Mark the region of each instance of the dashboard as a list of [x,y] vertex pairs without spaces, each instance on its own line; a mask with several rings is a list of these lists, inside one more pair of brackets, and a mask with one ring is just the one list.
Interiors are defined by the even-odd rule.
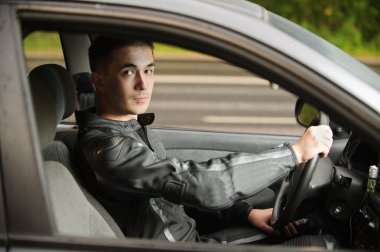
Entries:
[[351,135],[343,152],[336,165],[340,167],[344,167],[345,169],[353,172],[362,178],[362,189],[364,192],[362,199],[358,207],[355,211],[352,218],[350,218],[350,222],[352,229],[352,247],[360,249],[371,249],[378,250],[380,246],[380,179],[378,174],[375,192],[371,193],[366,192],[367,181],[368,179],[369,167],[372,165],[380,166],[380,152],[355,135]]
[[373,165],[379,166],[379,162],[380,152],[376,150],[370,145],[366,143],[358,137],[354,135],[351,135],[343,152],[341,156],[338,161],[338,165],[346,167],[350,169],[355,169],[361,173],[365,173],[365,177],[368,175],[369,167]]

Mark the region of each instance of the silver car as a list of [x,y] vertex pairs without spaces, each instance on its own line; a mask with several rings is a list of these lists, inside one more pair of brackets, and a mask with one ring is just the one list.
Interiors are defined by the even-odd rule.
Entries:
[[[241,0],[118,0],[68,1],[6,0],[0,2],[0,152],[0,251],[91,251],[284,251],[283,241],[277,243],[272,239],[235,246],[227,246],[222,244],[178,243],[124,237],[114,220],[83,185],[75,153],[75,140],[77,128],[73,111],[83,109],[94,103],[94,91],[88,81],[90,69],[87,59],[87,50],[95,35],[136,36],[152,40],[158,43],[179,47],[196,53],[171,61],[157,54],[157,67],[167,64],[169,70],[157,73],[157,99],[153,97],[151,110],[162,113],[154,130],[161,137],[169,156],[201,161],[233,152],[257,152],[285,142],[295,142],[304,129],[296,121],[305,126],[312,124],[312,120],[305,121],[305,116],[313,111],[318,118],[329,118],[334,134],[334,142],[329,157],[308,165],[309,169],[293,175],[290,189],[283,191],[284,185],[277,183],[258,195],[256,200],[265,207],[274,206],[278,218],[273,221],[277,228],[296,219],[307,220],[311,215],[315,220],[302,235],[329,235],[332,240],[325,240],[324,248],[347,250],[380,250],[380,190],[379,177],[369,177],[380,163],[380,76],[366,66],[324,40],[293,23],[257,5]],[[28,73],[41,64],[62,64],[71,76],[62,84],[73,82],[77,90],[66,88],[56,89],[58,100],[51,101],[43,86],[29,85]],[[36,33],[54,33],[59,41],[61,55],[52,59],[41,56],[37,62],[28,54],[26,41]],[[207,213],[194,211],[201,232],[206,232],[217,224]],[[230,77],[223,73],[217,78],[207,62],[217,62],[216,68],[229,69],[233,72]],[[194,126],[191,122],[200,111],[208,111],[199,115],[205,126]],[[319,249],[313,243],[297,248],[301,250]],[[223,97],[216,102],[213,97],[222,93]],[[242,128],[236,128],[236,120],[242,124]],[[292,124],[288,131],[283,129],[287,124]],[[199,67],[201,74],[191,69]],[[260,107],[270,108],[263,112]],[[173,96],[164,96],[172,91]]]

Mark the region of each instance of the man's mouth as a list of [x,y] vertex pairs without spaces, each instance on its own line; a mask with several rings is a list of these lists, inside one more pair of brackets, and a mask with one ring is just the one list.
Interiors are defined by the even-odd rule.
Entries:
[[134,100],[135,100],[137,104],[141,104],[145,103],[148,99],[148,97],[146,96],[137,96],[139,97],[135,97]]

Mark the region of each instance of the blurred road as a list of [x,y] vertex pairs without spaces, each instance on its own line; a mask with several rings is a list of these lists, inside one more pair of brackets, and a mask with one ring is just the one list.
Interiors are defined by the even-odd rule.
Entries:
[[[172,58],[166,57],[156,57],[156,83],[149,111],[156,113],[156,120],[154,124],[158,126],[187,128],[226,131],[278,134],[300,135],[304,129],[296,124],[294,117],[294,106],[297,98],[281,89],[271,89],[268,82],[241,69],[215,59],[196,57]],[[28,68],[31,69],[38,65],[48,63],[43,59],[28,59]],[[369,65],[380,73],[380,65],[377,60]],[[62,60],[48,61],[64,65]],[[75,120],[73,116],[66,120],[71,121]]]
[[156,84],[149,111],[156,113],[156,125],[174,127],[246,132],[288,134],[300,135],[304,129],[297,125],[294,116],[295,97],[280,89],[274,90],[270,88],[268,81],[259,78],[243,70],[219,61],[211,60],[198,60],[184,61],[172,59],[156,59]]

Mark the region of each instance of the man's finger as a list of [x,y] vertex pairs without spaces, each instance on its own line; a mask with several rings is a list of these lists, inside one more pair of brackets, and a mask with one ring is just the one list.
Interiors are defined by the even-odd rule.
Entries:
[[298,233],[298,232],[294,224],[292,223],[291,223],[287,225],[291,234],[291,236],[297,235]]
[[291,237],[291,233],[288,227],[289,226],[285,226],[283,229],[283,232],[289,237]]
[[262,225],[260,228],[266,232],[269,233],[273,233],[274,229],[268,225]]

